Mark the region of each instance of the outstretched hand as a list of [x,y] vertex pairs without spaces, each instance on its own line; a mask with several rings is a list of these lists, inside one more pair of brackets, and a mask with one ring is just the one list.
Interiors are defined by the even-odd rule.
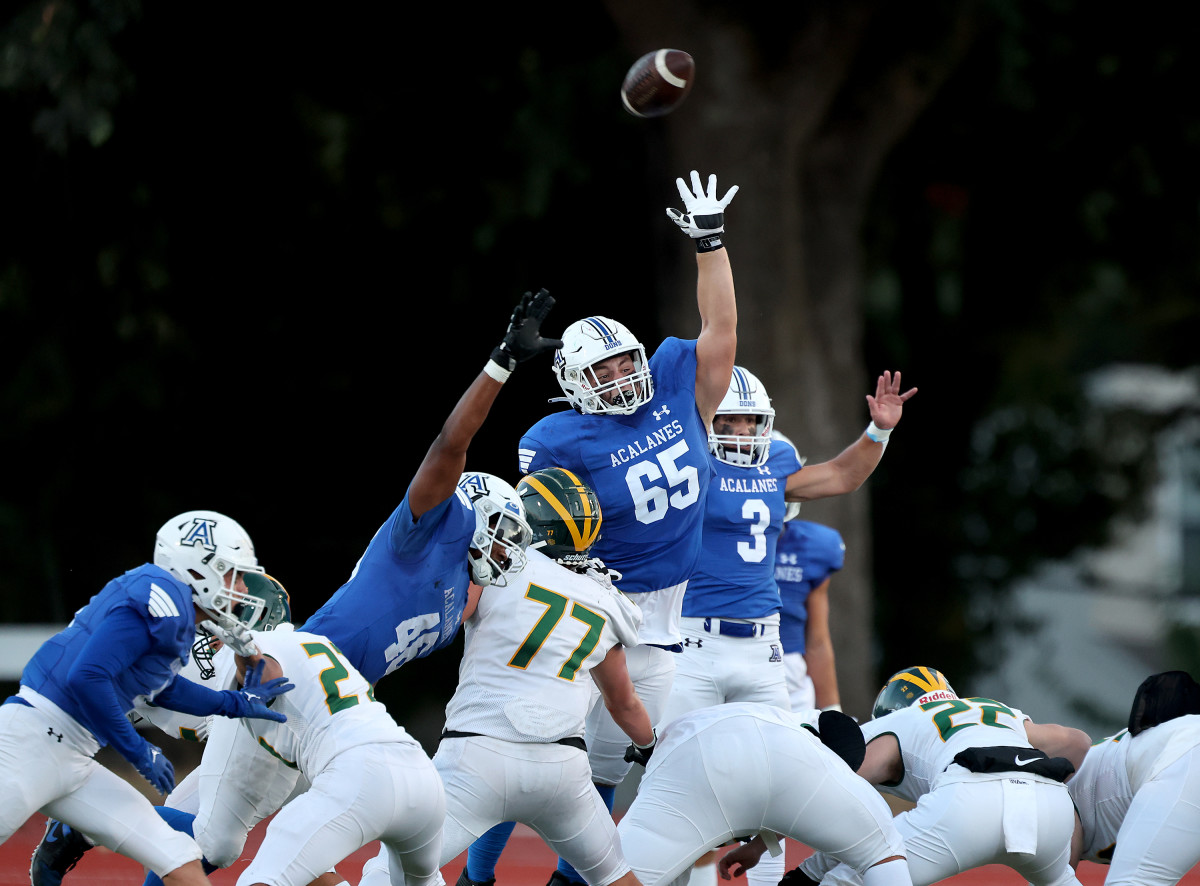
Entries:
[[516,365],[546,351],[561,348],[563,344],[560,339],[542,337],[540,328],[556,301],[543,287],[537,293],[525,292],[512,314],[503,342],[492,352],[491,359],[504,369],[512,371]]
[[684,232],[694,239],[711,237],[722,233],[724,229],[723,212],[739,190],[738,186],[732,186],[721,199],[716,196],[717,183],[715,174],[709,175],[707,193],[703,187],[699,173],[694,170],[690,173],[691,181],[691,190],[682,177],[676,180],[677,188],[685,207],[686,213],[668,207],[666,213]]
[[894,373],[885,370],[878,380],[875,394],[866,396],[872,420],[879,429],[890,429],[896,426],[901,419],[904,403],[918,392],[916,387],[900,394],[901,374],[899,370]]

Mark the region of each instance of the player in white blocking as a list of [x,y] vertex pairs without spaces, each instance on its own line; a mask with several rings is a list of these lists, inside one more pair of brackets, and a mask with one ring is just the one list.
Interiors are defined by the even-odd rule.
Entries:
[[[447,706],[446,724],[434,762],[445,785],[447,807],[441,863],[448,863],[493,826],[510,820],[525,823],[595,886],[637,886],[624,858],[608,808],[594,788],[583,738],[586,715],[595,694],[634,745],[653,748],[654,735],[648,713],[632,687],[625,662],[625,647],[637,645],[640,610],[613,586],[610,573],[588,553],[601,531],[602,513],[594,493],[571,472],[553,467],[527,475],[517,485],[532,532],[525,569],[511,577],[507,587],[489,587],[480,595],[477,608],[464,621],[466,635],[458,688]],[[360,886],[384,886],[387,882],[376,859],[367,863]]]
[[[1075,815],[1064,781],[1085,756],[1091,739],[1080,730],[1055,724],[1036,724],[1021,711],[982,697],[960,699],[941,673],[925,666],[901,670],[889,678],[876,700],[872,720],[862,725],[867,751],[857,773],[880,790],[917,804],[896,816],[896,826],[904,838],[913,884],[924,886],[987,863],[1011,867],[1035,886],[1079,884],[1069,863]],[[810,883],[851,884],[860,882],[855,872],[819,851],[788,874],[788,886]]]
[[[271,821],[257,854],[237,880],[239,886],[303,886],[311,882],[342,883],[333,866],[368,843],[380,840],[386,875],[395,886],[434,886],[442,881],[438,870],[445,803],[440,779],[424,750],[374,698],[372,687],[328,638],[282,625],[269,633],[218,634],[240,657],[260,652],[268,675],[285,670],[296,686],[285,703],[277,705],[289,718],[280,728],[247,729],[257,743],[278,765],[269,768],[277,782],[273,794],[293,794]],[[221,793],[220,786],[244,778],[241,769],[222,768],[219,785],[200,780],[200,810],[194,824],[196,840],[209,856],[208,843],[240,842],[231,857],[236,858],[249,830],[265,810],[245,807],[243,791]],[[210,744],[204,754],[221,751]]]
[[886,803],[851,767],[863,759],[863,739],[852,719],[838,712],[794,714],[776,706],[753,703],[732,703],[696,710],[664,726],[634,801],[617,828],[626,857],[644,886],[676,886],[686,881],[692,864],[705,853],[737,839],[751,840],[722,858],[722,870],[736,874],[745,867],[752,869],[769,847],[779,853],[778,837],[788,837],[837,856],[863,875],[867,886],[911,886],[903,844]]
[[1106,886],[1173,886],[1200,860],[1200,777],[1200,687],[1186,672],[1174,671],[1150,676],[1138,689],[1127,728],[1093,746],[1068,785],[1078,813],[1076,859],[1110,865],[1105,880]]

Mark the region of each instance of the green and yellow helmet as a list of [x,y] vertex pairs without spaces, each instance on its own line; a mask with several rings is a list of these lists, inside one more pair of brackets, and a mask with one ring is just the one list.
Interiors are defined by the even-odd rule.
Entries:
[[554,467],[533,472],[522,478],[516,488],[525,507],[533,539],[529,546],[566,565],[578,565],[587,559],[590,550],[600,536],[602,517],[600,506],[594,491],[573,473],[563,468]]
[[[252,630],[269,631],[281,624],[291,622],[290,596],[282,584],[271,576],[264,573],[247,572],[242,575],[249,595],[263,600],[265,605],[259,609],[248,607],[243,611],[258,615],[253,624],[248,625]],[[208,680],[216,673],[211,663],[216,650],[213,645],[215,638],[201,628],[192,649],[192,654],[199,668],[202,679]]]
[[942,673],[929,667],[915,666],[897,672],[888,678],[875,701],[872,715],[873,719],[918,703],[934,700],[958,697]]

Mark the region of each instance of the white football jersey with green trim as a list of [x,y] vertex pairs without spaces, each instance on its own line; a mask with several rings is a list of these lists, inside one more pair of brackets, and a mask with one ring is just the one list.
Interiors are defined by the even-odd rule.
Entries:
[[247,718],[239,721],[254,737],[259,745],[288,765],[297,768],[310,781],[341,751],[364,744],[390,742],[419,745],[404,729],[395,723],[383,704],[376,701],[370,685],[327,638],[281,626],[270,632],[252,632],[263,654],[276,660],[295,688],[273,700],[272,710],[287,715],[286,723]]
[[900,709],[861,725],[865,740],[869,742],[880,735],[893,734],[898,740],[904,768],[904,776],[898,785],[879,785],[879,790],[913,802],[940,784],[948,781],[1002,777],[998,775],[980,776],[961,769],[961,775],[945,772],[958,753],[969,748],[1003,746],[1032,748],[1025,731],[1024,722],[1029,719],[1023,712],[992,700],[980,698],[966,699],[948,698]]
[[526,568],[508,579],[507,587],[491,586],[483,590],[476,612],[465,622],[465,650],[460,666],[458,687],[447,707],[445,730],[480,734],[515,742],[551,742],[582,734],[591,697],[590,669],[603,661],[613,645],[636,646],[642,616],[637,606],[612,586],[566,568],[531,547]]

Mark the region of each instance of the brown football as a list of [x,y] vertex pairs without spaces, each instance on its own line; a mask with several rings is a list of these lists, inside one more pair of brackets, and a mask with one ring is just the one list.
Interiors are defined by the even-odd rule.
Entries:
[[660,49],[643,56],[634,63],[626,74],[621,90],[622,101],[627,111],[636,116],[645,118],[656,117],[669,113],[680,105],[691,89],[694,77],[695,67],[692,57],[686,52],[674,49]]

